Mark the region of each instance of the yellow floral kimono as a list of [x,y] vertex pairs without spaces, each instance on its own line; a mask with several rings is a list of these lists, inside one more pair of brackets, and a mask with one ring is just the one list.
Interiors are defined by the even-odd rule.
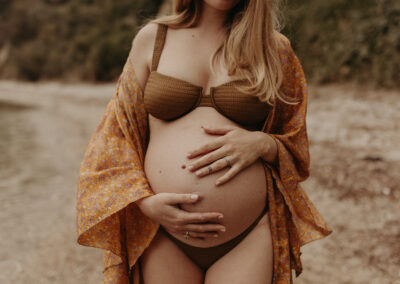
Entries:
[[[143,168],[145,155],[149,139],[148,117],[143,100],[143,91],[139,86],[132,62],[132,49],[117,83],[117,90],[109,102],[100,122],[92,136],[82,162],[79,175],[77,197],[77,242],[82,245],[100,248],[104,251],[103,263],[104,283],[109,284],[141,283],[138,262],[140,256],[149,245],[159,228],[159,224],[146,217],[139,209],[134,201],[154,194],[146,178]],[[273,283],[292,283],[292,269],[299,275],[302,271],[300,247],[307,243],[324,237],[332,232],[308,198],[299,183],[309,177],[309,156],[306,122],[307,85],[301,65],[289,42],[285,37],[280,53],[284,74],[283,91],[287,96],[302,100],[298,105],[289,105],[277,100],[272,111],[263,126],[262,131],[268,133],[277,141],[279,162],[275,169],[264,161],[265,168],[270,221],[273,244]]]

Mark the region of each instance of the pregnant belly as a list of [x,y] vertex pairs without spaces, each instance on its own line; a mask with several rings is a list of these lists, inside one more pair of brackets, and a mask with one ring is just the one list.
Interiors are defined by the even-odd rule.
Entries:
[[209,124],[216,126],[230,124],[235,124],[219,114],[204,108],[197,108],[189,114],[172,122],[165,122],[149,117],[150,127],[150,139],[145,158],[144,169],[148,180],[155,193],[167,192],[174,193],[198,193],[202,198],[194,204],[182,204],[181,208],[188,211],[197,212],[221,212],[225,217],[219,222],[226,227],[226,232],[221,232],[219,238],[205,238],[204,240],[186,239],[180,234],[170,233],[176,238],[190,245],[201,247],[211,247],[228,241],[238,235],[254,222],[264,209],[266,204],[266,188],[264,168],[261,160],[257,160],[251,165],[241,171],[225,184],[215,186],[216,179],[226,173],[230,168],[224,169],[202,177],[198,177],[186,167],[181,167],[199,158],[187,159],[186,153],[217,138],[218,136],[206,134],[199,126]]

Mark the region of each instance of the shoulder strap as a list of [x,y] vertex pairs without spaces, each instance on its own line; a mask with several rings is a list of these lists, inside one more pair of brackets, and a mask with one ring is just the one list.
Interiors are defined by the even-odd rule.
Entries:
[[157,70],[158,65],[161,54],[164,46],[166,34],[167,32],[168,26],[164,24],[158,24],[158,25],[156,37],[154,47],[152,60],[152,64],[151,71],[153,71]]

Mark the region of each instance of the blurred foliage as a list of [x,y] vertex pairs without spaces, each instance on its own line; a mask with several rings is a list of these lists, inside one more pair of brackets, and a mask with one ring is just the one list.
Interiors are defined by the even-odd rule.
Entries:
[[386,87],[400,87],[400,0],[334,0],[330,1],[310,0],[291,0],[285,11],[286,26],[283,32],[290,38],[293,46],[310,80],[321,83],[353,80],[363,83]]
[[128,55],[132,40],[137,31],[137,27],[142,24],[149,17],[155,15],[162,1],[100,0],[0,0],[0,47],[7,45],[11,46],[5,67],[0,68],[0,76],[32,80],[52,78],[59,78],[106,81],[115,79],[119,74]]
[[[0,0],[0,76],[4,78],[17,78],[31,80],[54,78],[107,81],[116,79],[120,73],[138,28],[149,18],[156,14],[162,0],[96,0]],[[288,36],[307,74],[308,80],[321,83],[354,80],[386,87],[400,87],[400,0],[334,0],[330,1],[312,0],[286,0],[284,14],[286,25],[283,33]]]

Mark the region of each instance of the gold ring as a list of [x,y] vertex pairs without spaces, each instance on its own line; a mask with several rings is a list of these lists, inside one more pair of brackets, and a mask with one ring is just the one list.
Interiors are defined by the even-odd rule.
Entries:
[[212,167],[210,166],[208,166],[209,173],[213,172],[212,171]]
[[231,167],[231,165],[230,160],[226,157],[224,158],[228,166]]
[[190,236],[188,231],[185,231],[184,236],[185,239],[189,239]]

